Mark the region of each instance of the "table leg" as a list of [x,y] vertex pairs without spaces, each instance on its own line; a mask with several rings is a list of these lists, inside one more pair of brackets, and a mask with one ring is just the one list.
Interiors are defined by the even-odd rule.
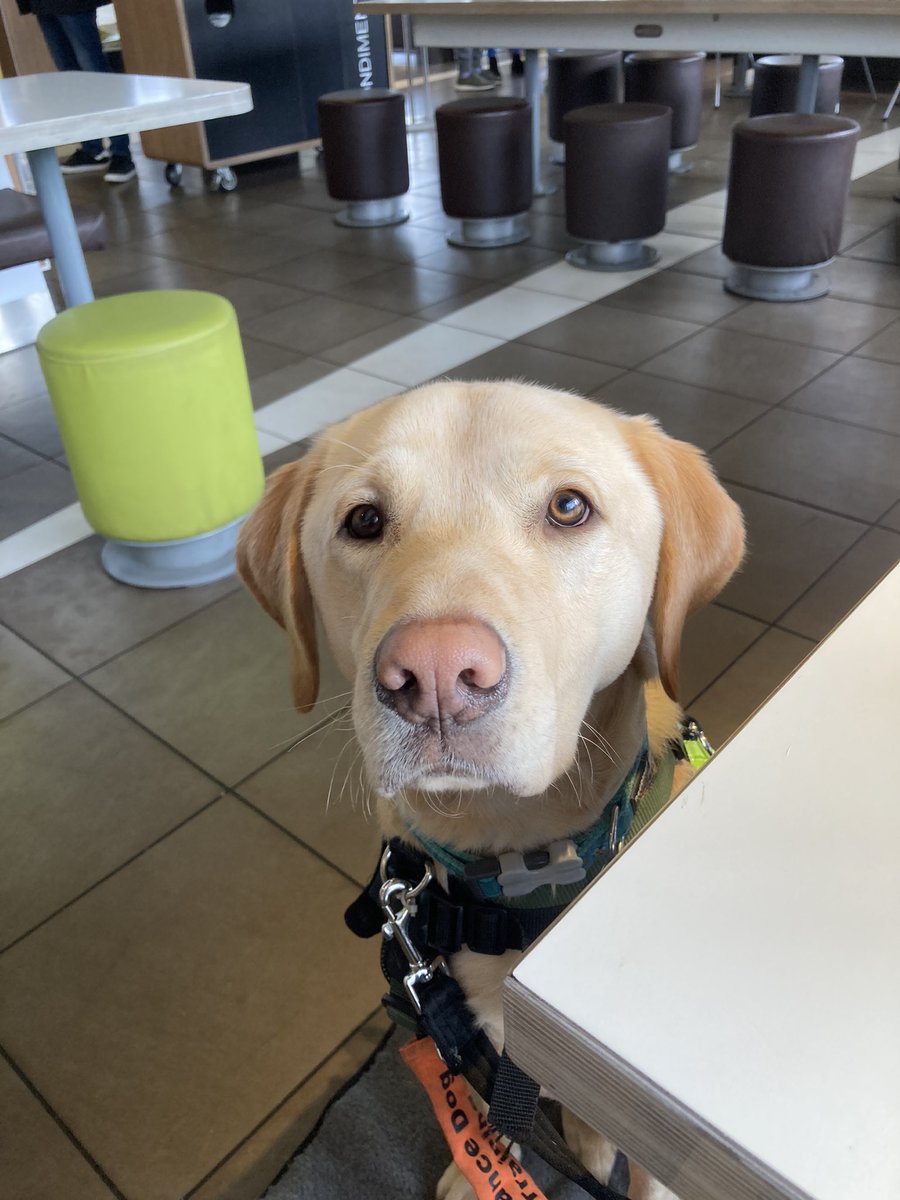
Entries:
[[802,55],[797,97],[797,111],[803,113],[814,113],[815,105],[818,82],[818,69],[819,59],[817,55]]
[[539,51],[535,49],[525,49],[525,96],[532,108],[532,168],[533,192],[535,196],[549,195],[555,193],[557,189],[554,185],[545,183],[542,178],[541,167],[541,90],[539,64]]
[[92,301],[94,297],[75,220],[54,148],[44,148],[26,152],[52,247],[59,280],[66,306],[71,307]]

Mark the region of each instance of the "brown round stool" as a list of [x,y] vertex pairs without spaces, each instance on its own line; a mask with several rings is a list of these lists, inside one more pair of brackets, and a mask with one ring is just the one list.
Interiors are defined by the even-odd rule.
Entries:
[[[759,58],[755,61],[750,113],[751,117],[779,113],[790,113],[796,111],[801,68],[801,55],[772,55]],[[834,114],[839,106],[844,59],[837,56],[821,56],[818,63],[815,113]]]
[[734,128],[722,251],[733,263],[724,285],[727,291],[753,299],[775,301],[797,301],[821,297],[830,290],[826,278],[815,273],[817,268],[827,265],[838,251],[855,147],[861,127],[854,121],[840,116],[817,114],[778,114],[740,120]]
[[696,146],[699,138],[703,96],[703,77],[705,56],[703,52],[678,53],[658,51],[628,53],[624,60],[625,98],[629,101],[666,105],[673,109],[669,169],[674,173],[686,173],[691,166],[683,161],[683,152]]
[[404,98],[401,93],[373,88],[338,91],[322,95],[318,100],[318,115],[328,192],[332,198],[348,202],[348,207],[333,218],[339,225],[364,228],[398,224],[408,220],[409,214],[400,200],[409,187]]
[[[556,143],[564,143],[563,117],[571,110],[597,103],[613,103],[622,101],[622,52],[609,50],[589,52],[564,50],[551,55],[548,60],[547,94],[547,125],[549,138]],[[551,157],[551,161],[561,164],[565,161],[564,144]]]
[[581,268],[606,271],[629,270],[650,265],[659,259],[658,252],[641,241],[661,231],[666,223],[667,167],[671,133],[671,108],[662,105],[627,102],[591,106],[571,111],[564,118],[566,153],[566,225],[568,233],[586,244],[566,253],[566,261]]
[[449,244],[473,248],[497,247],[515,244],[527,239],[529,232],[525,218],[532,202],[531,131],[531,107],[525,100],[513,97],[471,96],[440,105],[435,112],[441,192],[444,212],[459,223],[448,236]]

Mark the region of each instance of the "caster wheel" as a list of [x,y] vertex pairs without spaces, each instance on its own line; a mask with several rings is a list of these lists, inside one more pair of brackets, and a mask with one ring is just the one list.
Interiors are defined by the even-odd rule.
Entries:
[[182,164],[178,163],[168,163],[165,168],[165,178],[169,185],[174,188],[180,186],[182,180],[183,172]]
[[211,192],[223,191],[230,192],[236,189],[238,180],[235,172],[229,166],[204,172],[204,178],[207,190]]

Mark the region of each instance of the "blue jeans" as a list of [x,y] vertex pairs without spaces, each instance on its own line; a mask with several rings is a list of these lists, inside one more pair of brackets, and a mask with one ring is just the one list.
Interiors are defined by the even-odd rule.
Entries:
[[[102,72],[111,71],[103,51],[94,13],[80,14],[55,16],[39,15],[38,20],[47,45],[57,69],[61,71],[80,70]],[[130,156],[129,138],[126,133],[109,138],[111,155]],[[103,142],[97,138],[83,143],[83,150],[94,158],[103,150]]]

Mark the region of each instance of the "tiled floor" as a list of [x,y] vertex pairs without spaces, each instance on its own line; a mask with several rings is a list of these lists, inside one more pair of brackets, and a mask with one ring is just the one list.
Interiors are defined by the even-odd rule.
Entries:
[[[233,581],[187,592],[145,593],[116,585],[99,570],[97,543],[68,518],[66,547],[0,579],[0,814],[0,1104],[0,1194],[11,1199],[251,1200],[279,1170],[328,1097],[368,1054],[383,1027],[376,951],[344,933],[340,912],[370,871],[376,838],[361,811],[357,756],[339,712],[345,686],[327,666],[321,705],[303,720],[291,709],[282,636]],[[748,517],[751,552],[744,570],[686,632],[685,692],[715,741],[724,739],[900,555],[900,283],[895,166],[856,180],[830,298],[790,307],[749,303],[723,293],[718,246],[729,125],[743,107],[729,101],[718,114],[709,106],[692,174],[673,179],[665,270],[633,278],[586,275],[558,264],[567,241],[561,192],[536,202],[531,242],[511,249],[470,253],[445,245],[431,134],[411,135],[412,219],[406,227],[368,232],[336,228],[315,154],[303,153],[300,166],[247,173],[233,195],[206,195],[190,169],[182,191],[169,192],[159,163],[139,161],[140,182],[111,191],[99,179],[77,181],[72,194],[107,208],[114,243],[89,264],[98,295],[169,286],[208,288],[229,297],[240,315],[259,426],[272,466],[302,451],[297,443],[325,421],[427,377],[518,376],[578,390],[630,412],[654,412],[670,432],[703,445]],[[0,357],[0,546],[29,544],[39,521],[55,535],[75,497],[33,349]],[[881,105],[849,98],[844,108],[877,135]]]

